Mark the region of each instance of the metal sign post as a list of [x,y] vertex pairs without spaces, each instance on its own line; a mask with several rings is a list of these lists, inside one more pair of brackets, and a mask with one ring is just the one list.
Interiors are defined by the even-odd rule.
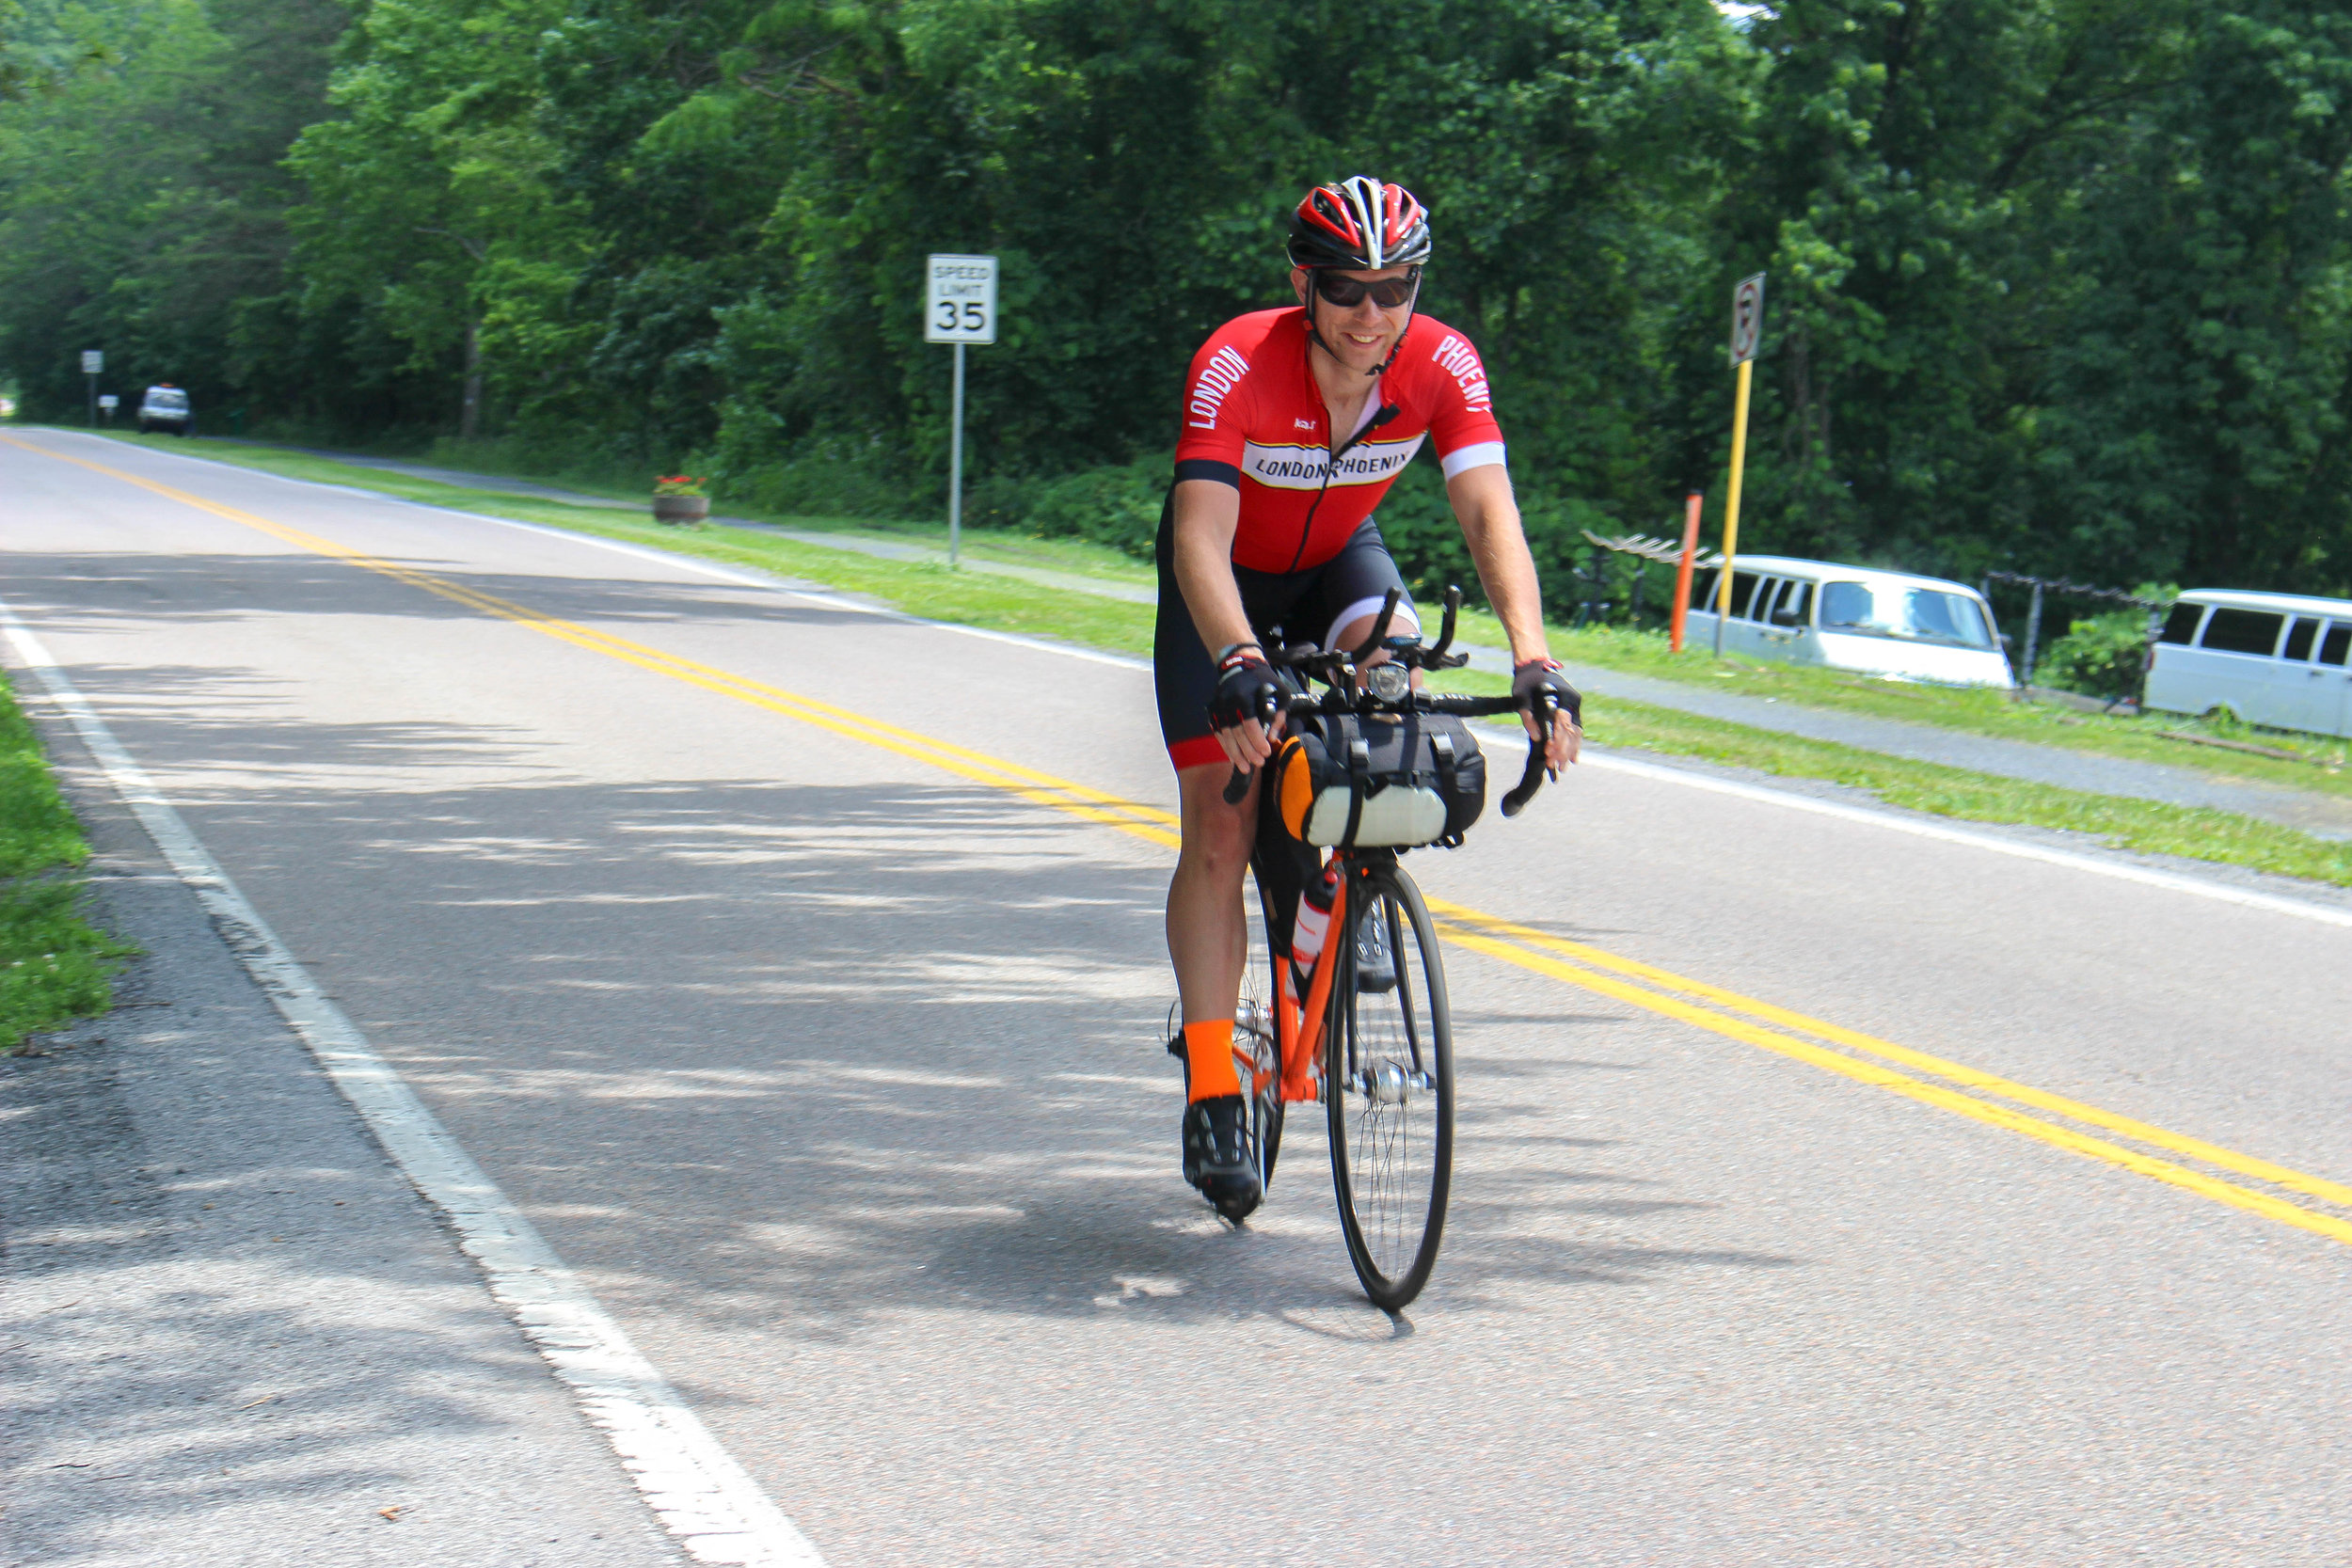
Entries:
[[1764,297],[1765,274],[1760,273],[1740,280],[1734,292],[1730,355],[1737,371],[1733,432],[1724,544],[1724,566],[1718,582],[1714,656],[1722,657],[1730,609],[1741,496],[1753,361],[1759,343]]
[[98,406],[108,427],[119,405],[119,397],[115,394],[100,394],[97,400]]
[[949,556],[951,568],[960,562],[961,455],[964,389],[964,352],[967,343],[993,344],[995,340],[997,278],[997,258],[991,256],[931,254],[927,264],[926,341],[953,343],[949,507]]
[[81,353],[82,370],[87,379],[88,399],[88,423],[92,428],[96,428],[98,405],[97,378],[103,369],[103,351],[88,350]]

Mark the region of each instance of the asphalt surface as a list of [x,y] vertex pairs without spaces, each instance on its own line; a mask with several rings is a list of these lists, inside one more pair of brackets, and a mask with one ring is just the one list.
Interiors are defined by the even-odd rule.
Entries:
[[[1159,906],[1170,857],[1148,840],[813,721],[479,608],[481,595],[1151,805],[1171,803],[1144,673],[1125,664],[917,624],[581,541],[42,432],[21,440],[177,487],[234,518],[0,442],[5,593],[275,927],[833,1563],[2311,1563],[2352,1562],[2352,1336],[2343,1209],[2271,1185],[2268,1215],[2198,1191],[1782,1053],[1760,1037],[1459,947],[1451,958],[1464,1100],[1454,1227],[1429,1293],[1393,1322],[1354,1293],[1311,1129],[1297,1132],[1263,1218],[1228,1231],[1178,1181]],[[1455,852],[1410,858],[1432,895],[1702,982],[2320,1177],[2352,1177],[2345,1087],[2352,930],[1591,768]],[[545,1437],[466,1466],[478,1485],[626,1511],[558,1410],[517,1394],[512,1429]],[[17,1443],[19,1481],[135,1426],[159,1455],[178,1451],[165,1422],[72,1395],[72,1368],[34,1368],[56,1406]],[[475,1354],[407,1337],[423,1314],[345,1290],[311,1298],[321,1364]],[[40,1561],[183,1562],[165,1536],[116,1535],[102,1505],[56,1502]],[[135,1166],[171,1107],[135,1104],[80,1136],[88,1164]],[[346,1207],[313,1218],[320,1266],[356,1270],[377,1243]],[[169,1346],[120,1330],[113,1377],[202,1356],[203,1320]],[[108,1030],[116,1073],[166,1070],[177,1043]],[[273,1124],[286,1072],[215,1093]],[[251,517],[395,566],[394,578],[237,520]],[[250,1228],[275,1218],[249,1186],[224,1202]],[[505,1338],[478,1376],[522,1378]],[[452,1252],[413,1266],[454,1291]]]
[[[2352,839],[2352,801],[2342,797],[2227,778],[2195,768],[2117,757],[1903,721],[1822,709],[1580,664],[1564,666],[1580,689],[1803,737],[2058,787],[2243,814],[2330,839]],[[604,507],[630,509],[630,504],[539,484],[389,459],[321,451],[344,462],[447,483]],[[1155,589],[1050,569],[965,558],[972,571],[1143,604],[1156,603]],[[803,543],[899,561],[945,562],[945,551],[914,543],[857,537],[723,516],[716,521],[788,536]],[[1473,667],[1507,674],[1513,667],[1507,651],[1464,643]]]
[[103,925],[140,949],[111,1015],[0,1060],[0,1563],[15,1564],[469,1565],[502,1568],[650,1568],[681,1561],[634,1496],[620,1466],[313,1065],[134,821],[95,778],[67,728],[43,726],[94,847],[91,881]]

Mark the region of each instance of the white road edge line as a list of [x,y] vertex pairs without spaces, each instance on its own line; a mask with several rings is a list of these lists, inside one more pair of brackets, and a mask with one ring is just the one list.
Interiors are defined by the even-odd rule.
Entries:
[[1979,848],[2217,901],[2352,928],[2352,911],[2151,867],[2108,862],[2080,853],[1919,820],[1878,811],[1719,778],[1641,760],[1612,754],[1586,758],[1595,766],[1811,814],[1876,826],[1919,837]]
[[[1808,814],[1822,816],[2208,899],[2340,927],[2352,928],[2352,911],[2159,869],[2103,860],[2093,856],[1919,819],[1888,812],[1805,796],[1588,748],[1579,765],[1617,771]],[[1484,722],[1479,727],[1500,736],[1522,739],[1524,732]]]
[[[731,583],[781,594],[846,611],[930,627],[991,641],[1035,649],[1117,667],[1149,671],[1151,662],[1057,641],[925,618],[800,586],[779,576],[744,568],[731,568],[651,546],[634,545],[561,528],[467,512],[358,486],[305,480],[193,454],[131,448],[149,454],[277,482],[529,532],[577,545],[583,545]],[[86,433],[52,429],[49,433],[81,436]],[[109,450],[119,446],[97,436]],[[517,499],[540,499],[518,495]]]
[[[1586,752],[1582,764],[1807,813],[1844,819],[1885,830],[2342,927],[2352,927],[2352,911],[2178,873],[2144,867],[1922,820],[1891,812],[1853,806],[1594,750]],[[469,513],[358,488],[300,480],[188,454],[163,452],[157,455],[267,478],[300,486],[364,496],[477,522],[485,522],[633,556],[723,580],[779,593],[840,609],[1129,669],[1149,670],[1149,661],[1076,647],[1069,644],[930,620],[791,586],[775,578],[713,565],[690,557],[547,526]]]
[[183,883],[192,891],[230,948],[407,1180],[449,1219],[489,1286],[612,1448],[663,1528],[698,1562],[762,1568],[824,1568],[818,1550],[728,1453],[525,1217],[294,958],[13,609],[0,600],[0,628],[70,722]]

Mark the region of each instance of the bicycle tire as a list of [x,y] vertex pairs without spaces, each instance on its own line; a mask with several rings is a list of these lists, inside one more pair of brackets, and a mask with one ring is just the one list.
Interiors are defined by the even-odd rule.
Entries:
[[[1454,1111],[1450,1011],[1436,931],[1417,887],[1401,867],[1375,864],[1351,885],[1349,927],[1326,1025],[1325,1098],[1339,1216],[1351,1262],[1369,1299],[1386,1310],[1399,1310],[1421,1294],[1438,1259],[1450,1194]],[[1381,920],[1396,972],[1396,983],[1386,991],[1359,991],[1356,976],[1357,926],[1366,919]]]
[[1262,998],[1247,994],[1237,1011],[1234,1051],[1236,1074],[1248,1095],[1247,1136],[1252,1162],[1261,1176],[1258,1198],[1238,1211],[1220,1210],[1236,1224],[1262,1204],[1270,1186],[1279,1147],[1283,1122],[1279,1054],[1271,1012]]
[[1266,1088],[1254,1093],[1252,1101],[1252,1133],[1261,1179],[1261,1196],[1269,1192],[1280,1148],[1285,1111],[1279,1069]]

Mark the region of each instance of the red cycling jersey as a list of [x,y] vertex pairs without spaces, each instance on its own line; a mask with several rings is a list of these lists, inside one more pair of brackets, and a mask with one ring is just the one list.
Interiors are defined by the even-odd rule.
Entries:
[[1310,369],[1305,310],[1292,307],[1236,317],[1214,334],[1196,355],[1187,378],[1184,425],[1176,453],[1175,477],[1230,483],[1241,491],[1240,517],[1232,549],[1233,563],[1258,572],[1300,572],[1330,560],[1373,512],[1426,436],[1433,439],[1446,476],[1505,460],[1502,435],[1491,412],[1487,380],[1479,356],[1466,338],[1429,316],[1411,321],[1400,349],[1332,468],[1327,410]]

